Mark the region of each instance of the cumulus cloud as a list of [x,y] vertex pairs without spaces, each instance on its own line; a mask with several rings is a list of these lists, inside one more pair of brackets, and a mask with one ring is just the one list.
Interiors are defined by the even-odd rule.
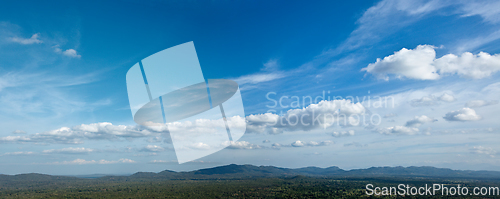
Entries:
[[291,146],[296,147],[302,147],[306,145],[301,141],[299,140],[294,142],[291,144]]
[[436,101],[434,97],[432,96],[423,96],[423,97],[419,99],[415,99],[411,100],[410,104],[413,106],[417,107],[418,106],[426,106],[435,105],[436,103]]
[[90,153],[96,151],[93,149],[81,147],[79,148],[68,147],[70,148],[54,149],[43,150],[42,153],[53,153],[70,154],[81,154]]
[[283,132],[284,131],[280,128],[275,127],[280,117],[278,115],[271,113],[264,113],[266,114],[262,114],[250,115],[246,117],[247,127],[247,132],[252,133],[262,133],[275,134],[279,134]]
[[427,106],[438,105],[440,101],[447,102],[452,102],[456,100],[456,99],[453,95],[446,93],[445,93],[438,97],[437,97],[433,95],[425,96],[419,99],[414,99],[410,101],[410,105],[416,107],[423,106]]
[[480,52],[479,54],[475,55],[469,52],[466,52],[459,56],[452,54],[448,54],[436,60],[435,64],[438,69],[440,74],[456,74],[462,77],[474,79],[479,79],[491,76],[494,73],[500,70],[500,54],[491,55],[484,52]]
[[445,93],[438,98],[440,101],[451,102],[452,102],[456,100],[454,96],[447,93]]
[[70,57],[77,58],[81,58],[81,54],[80,56],[76,51],[77,50],[72,49],[68,49],[63,52],[61,53],[64,55]]
[[281,116],[271,113],[252,115],[246,116],[247,124],[247,132],[251,132],[275,134],[281,133],[284,131],[307,131],[322,128],[327,128],[335,125],[342,126],[360,126],[360,121],[359,120],[361,116],[367,113],[367,109],[360,103],[353,103],[349,100],[342,99],[344,100],[330,100],[332,101],[323,100],[316,104],[311,104],[305,108],[293,109],[288,110],[285,114]]
[[63,51],[57,44],[55,47],[54,45],[54,52],[59,53],[66,56],[73,58],[81,58],[81,55],[78,54],[76,50],[72,49],[68,49]]
[[397,79],[398,78],[403,78],[404,77],[412,79],[429,80],[439,79],[439,74],[437,74],[437,69],[432,65],[434,61],[436,54],[433,46],[427,45],[420,45],[415,49],[408,49],[404,48],[396,52],[392,55],[386,57],[382,59],[378,58],[375,63],[371,63],[366,67],[361,70],[375,75],[378,78],[382,79],[389,80],[389,74],[395,75]]
[[407,127],[418,127],[425,123],[429,123],[437,121],[436,119],[423,115],[421,116],[416,116],[411,120],[407,121],[405,125]]
[[480,120],[481,118],[481,116],[477,115],[475,111],[475,110],[466,107],[456,111],[452,111],[447,113],[443,118],[448,121],[471,121]]
[[376,130],[381,134],[392,135],[413,135],[418,133],[419,131],[419,129],[418,128],[402,126],[392,126],[394,127],[380,128]]
[[484,100],[470,100],[472,101],[468,101],[465,105],[465,107],[474,108],[486,106],[498,104],[500,102],[497,100],[486,101]]
[[370,64],[361,70],[374,75],[378,78],[388,80],[390,75],[400,79],[404,78],[422,80],[433,80],[438,79],[444,75],[458,75],[465,78],[478,79],[488,77],[500,70],[500,54],[491,55],[485,52],[481,52],[475,55],[469,52],[465,52],[460,55],[448,54],[436,59],[435,47],[430,45],[420,45],[413,49],[408,49],[404,48],[382,59],[378,58],[375,63]]
[[263,143],[270,143],[270,140],[266,140],[268,139],[264,140],[263,139]]
[[246,141],[227,141],[223,144],[229,149],[260,149],[264,147],[258,145],[252,144]]
[[[221,118],[219,119],[213,119],[215,120],[207,119],[197,119],[193,121],[176,122],[168,123],[168,130],[171,132],[182,132],[182,135],[177,134],[176,137],[184,139],[188,139],[193,136],[204,135],[218,133],[220,129],[226,129],[226,125],[223,119]],[[246,125],[244,117],[238,116],[234,116],[230,117],[227,117],[226,120],[231,129],[244,129]],[[166,126],[162,126],[158,127],[147,127],[159,131],[164,131],[167,129]]]
[[42,43],[44,42],[38,39],[39,35],[39,33],[35,33],[37,34],[33,34],[31,38],[25,38],[13,37],[9,39],[13,42],[14,42],[26,45],[31,44],[37,44]]
[[23,143],[27,142],[42,143],[52,143],[75,144],[83,143],[83,140],[116,140],[126,138],[140,138],[144,137],[157,136],[163,133],[169,133],[161,129],[157,129],[135,125],[137,126],[114,125],[112,123],[104,122],[103,123],[81,124],[71,128],[67,127],[63,127],[58,129],[45,132],[20,136],[12,136],[0,137],[0,142],[18,142]]
[[353,136],[355,133],[355,131],[353,130],[349,130],[347,131],[333,132],[331,135],[335,137],[349,136]]

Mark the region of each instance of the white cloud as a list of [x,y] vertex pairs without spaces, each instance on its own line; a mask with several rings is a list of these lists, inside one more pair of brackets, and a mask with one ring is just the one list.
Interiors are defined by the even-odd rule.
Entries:
[[53,153],[70,154],[81,154],[90,153],[96,151],[93,149],[81,147],[79,148],[68,147],[70,148],[57,149],[53,149],[43,150],[42,153]]
[[451,102],[452,102],[456,100],[454,96],[447,93],[445,93],[438,98],[440,101]]
[[475,111],[475,110],[466,107],[456,111],[452,111],[447,113],[443,118],[448,121],[471,121],[480,120],[481,118],[481,116],[477,115]]
[[[287,76],[284,72],[280,71],[278,71],[279,65],[278,60],[274,59],[271,59],[267,61],[269,62],[264,63],[261,72],[255,73],[256,74],[245,75],[234,79],[240,86],[241,87],[246,84],[257,84],[261,83],[268,82],[286,77]],[[244,91],[244,88],[240,88],[243,89]]]
[[349,131],[333,132],[331,135],[335,137],[349,136],[353,136],[355,133],[355,131],[353,130],[347,130]]
[[262,114],[250,115],[246,117],[247,127],[247,132],[252,133],[259,133],[278,134],[283,132],[283,130],[282,129],[274,127],[275,123],[276,124],[280,117],[278,115],[271,113],[264,113],[266,114]]
[[307,131],[322,128],[327,128],[335,125],[342,126],[359,126],[361,115],[366,114],[367,110],[361,103],[353,103],[349,100],[341,99],[343,100],[330,100],[332,101],[323,100],[316,104],[311,104],[305,108],[291,109],[281,116],[271,113],[260,114],[256,115],[250,115],[246,117],[247,123],[247,132],[267,133],[272,134],[282,133],[284,131]]
[[163,139],[161,137],[157,136],[158,137],[154,137],[148,138],[147,142],[151,143],[155,143],[162,142]]
[[407,135],[413,135],[418,133],[420,129],[416,128],[403,126],[395,126],[393,127],[381,128],[377,129],[378,132],[382,134],[391,135],[395,134],[398,135],[404,134]]
[[456,74],[462,77],[474,79],[480,79],[491,76],[494,73],[500,70],[500,54],[491,55],[484,52],[480,52],[479,54],[475,55],[469,52],[465,52],[460,56],[452,54],[448,54],[436,60],[435,60],[434,64],[439,71],[440,74]]
[[227,141],[222,145],[227,146],[228,149],[260,149],[264,147],[258,145],[252,144],[246,141]]
[[263,143],[270,143],[270,141],[266,139],[267,140],[263,140]]
[[236,81],[239,85],[250,84],[256,84],[260,83],[267,82],[283,78],[285,75],[281,73],[277,72],[274,72],[270,73],[262,73],[247,75],[239,77],[233,80]]
[[500,22],[500,2],[498,1],[492,0],[494,1],[463,1],[464,5],[461,8],[463,12],[462,16],[465,17],[478,15],[482,17],[484,21],[486,21],[492,23],[496,23]]
[[166,133],[168,132],[155,131],[154,129],[136,125],[137,126],[114,125],[111,123],[104,122],[100,123],[84,124],[75,126],[71,128],[65,127],[41,133],[31,134],[23,136],[12,136],[0,137],[0,142],[22,142],[49,143],[80,144],[78,143],[83,143],[83,140],[116,140],[122,138],[139,138],[144,137],[157,136],[161,133]]
[[66,161],[58,162],[46,163],[49,164],[56,164],[54,165],[67,164],[72,165],[76,164],[80,165],[89,164],[107,164],[126,163],[137,163],[133,160],[123,158],[116,161],[111,161],[102,159],[100,160],[93,160],[77,159],[70,161]]
[[423,96],[422,98],[418,99],[414,99],[410,101],[411,105],[416,107],[419,106],[429,106],[434,105],[436,104],[436,100],[434,96],[430,95],[432,96]]
[[31,38],[25,38],[13,37],[9,39],[13,42],[14,42],[26,45],[31,44],[37,44],[42,43],[44,42],[38,39],[39,35],[39,33],[35,33],[37,34],[33,34]]
[[147,146],[140,150],[140,151],[151,152],[161,152],[165,150],[164,148],[156,145],[147,145]]
[[291,146],[296,147],[302,147],[306,145],[299,140],[296,141],[291,144]]
[[366,10],[357,22],[358,28],[352,32],[347,40],[337,48],[328,51],[322,55],[335,55],[339,53],[375,43],[388,35],[392,34],[397,31],[418,21],[427,16],[439,13],[438,11],[451,8],[452,13],[456,14],[462,17],[479,16],[485,21],[491,23],[496,23],[500,22],[500,7],[498,1],[493,0],[479,1],[459,1],[437,0],[420,0],[412,1],[390,0],[382,0]]
[[305,141],[303,141],[298,140],[290,144],[284,144],[276,143],[272,144],[272,148],[276,149],[280,149],[282,147],[312,147],[321,146],[325,146],[330,145],[335,143],[329,140],[317,142],[315,141],[303,142]]
[[368,146],[367,144],[363,144],[356,142],[350,142],[352,143],[348,143],[344,144],[344,147],[348,147],[352,146],[359,147],[364,147]]
[[[153,160],[148,163],[152,164],[178,164],[178,161],[176,160]],[[196,161],[191,161],[183,164],[212,164],[215,162],[211,162],[199,160],[198,161],[194,160]]]
[[[19,129],[21,125],[23,131],[32,132],[36,132],[39,128],[54,125],[63,121],[72,120],[76,120],[87,113],[96,110],[102,106],[92,104],[92,100],[82,97],[78,94],[72,92],[72,86],[81,85],[96,81],[98,72],[91,74],[84,74],[79,76],[69,75],[65,75],[56,73],[36,72],[32,70],[24,69],[20,66],[28,64],[30,64],[19,61],[19,71],[0,71],[0,105],[0,116],[1,120],[0,125],[8,129]],[[54,59],[48,55],[47,59]],[[31,125],[24,125],[27,123]],[[43,57],[46,57],[44,53]]]
[[7,152],[2,155],[0,155],[1,156],[12,155],[10,156],[21,155],[32,155],[36,153],[29,151],[20,151],[18,152]]
[[378,58],[376,62],[370,64],[365,68],[361,70],[375,75],[377,78],[382,79],[389,80],[389,74],[392,74],[401,79],[404,77],[412,79],[431,80],[438,79],[437,69],[432,65],[435,59],[436,53],[433,46],[427,45],[420,45],[415,49],[408,49],[404,48],[397,52],[392,55],[386,57],[382,59]]
[[261,69],[264,71],[275,71],[279,68],[279,64],[277,59],[270,59],[270,60],[262,65],[265,67]]
[[76,50],[72,49],[68,49],[63,52],[62,53],[63,55],[74,58],[81,58],[81,55],[77,54]]
[[437,121],[436,119],[428,117],[428,116],[423,115],[421,116],[415,116],[414,119],[410,120],[406,122],[405,126],[410,127],[418,127],[425,123],[428,123]]
[[81,55],[78,54],[76,50],[72,49],[67,49],[63,51],[59,46],[60,45],[57,45],[52,48],[54,48],[54,52],[59,53],[72,58],[81,58]]
[[278,143],[273,143],[272,146],[272,148],[276,149],[280,149],[278,148],[282,147],[282,145]]
[[15,134],[26,134],[26,132],[21,130],[16,130],[11,133]]
[[192,144],[189,146],[188,147],[190,148],[200,150],[207,150],[211,149],[210,145],[200,142]]
[[459,56],[452,54],[447,54],[440,58],[436,59],[435,47],[430,45],[420,45],[413,49],[408,49],[404,48],[382,59],[378,58],[376,62],[370,64],[361,70],[372,74],[381,79],[389,80],[390,74],[400,79],[405,78],[423,80],[433,80],[438,79],[444,75],[452,75],[456,74],[462,77],[475,79],[479,79],[487,77],[500,70],[500,54],[491,55],[482,51],[476,55],[469,52],[464,52]]
[[[305,142],[298,140],[290,144],[290,146],[295,147],[313,146],[326,146],[332,144],[333,144],[333,142],[328,140],[324,141],[318,142],[313,141]],[[284,145],[280,145],[278,146],[282,146]]]
[[456,100],[456,99],[453,95],[446,93],[445,93],[440,96],[441,97],[436,97],[433,95],[423,96],[422,98],[418,99],[414,99],[410,101],[410,104],[415,107],[423,106],[427,106],[438,105],[440,100],[441,101],[448,102],[452,102]]
[[473,108],[486,106],[498,104],[500,102],[497,100],[488,101],[482,100],[470,100],[472,101],[468,101],[465,105],[466,107]]
[[490,155],[492,157],[497,154],[497,151],[496,151],[490,147],[476,146],[478,147],[473,147],[471,150],[471,152],[477,154],[481,154]]
[[390,118],[395,117],[398,115],[394,113],[389,113],[387,114],[386,114],[382,117],[385,118]]
[[148,163],[156,164],[171,163],[178,163],[178,161],[174,160],[153,160]]

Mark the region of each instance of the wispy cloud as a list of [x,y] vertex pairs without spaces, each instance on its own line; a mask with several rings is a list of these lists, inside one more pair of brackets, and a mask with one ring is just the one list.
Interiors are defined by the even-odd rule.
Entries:
[[147,152],[161,152],[165,150],[163,147],[155,145],[147,145],[147,146],[141,149],[140,151]]
[[497,153],[498,152],[490,147],[476,146],[472,148],[471,147],[470,151],[475,154],[481,154],[490,155],[491,157],[495,157],[495,156]]
[[49,163],[45,163],[45,164],[62,165],[76,165],[95,164],[108,164],[127,163],[136,163],[134,160],[122,158],[123,159],[115,160],[107,160],[103,159],[99,160],[94,160],[76,159],[71,161],[53,162]]
[[10,156],[25,155],[33,155],[37,153],[30,151],[20,151],[18,152],[7,152],[2,155],[0,155],[1,156]]
[[81,147],[77,148],[69,147],[70,148],[54,149],[43,150],[42,153],[53,154],[51,153],[68,154],[85,154],[90,153],[95,151],[94,149]]
[[26,45],[33,44],[39,44],[44,42],[38,39],[40,34],[39,33],[35,33],[37,34],[33,34],[31,38],[25,38],[13,37],[9,39],[13,42],[14,42]]
[[486,101],[484,100],[470,100],[472,101],[468,101],[465,105],[466,107],[473,108],[486,106],[495,105],[499,103],[499,101],[497,100]]
[[279,71],[279,64],[277,60],[276,59],[272,59],[267,62],[263,64],[263,66],[259,72],[252,74],[241,76],[234,79],[233,80],[237,82],[240,86],[242,90],[244,90],[255,87],[255,85],[262,83],[269,82],[276,80],[281,79],[289,75],[283,71]]
[[328,140],[316,142],[317,141],[304,141],[299,140],[295,141],[290,144],[282,144],[276,143],[272,144],[272,148],[278,149],[282,147],[311,147],[326,146],[334,144],[335,143],[329,140]]

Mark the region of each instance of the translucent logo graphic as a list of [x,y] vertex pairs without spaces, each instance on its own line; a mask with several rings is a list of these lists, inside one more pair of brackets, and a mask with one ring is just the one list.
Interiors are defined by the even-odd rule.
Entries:
[[220,79],[211,79],[205,80],[199,63],[193,42],[189,42],[163,50],[140,61],[130,68],[126,76],[127,87],[130,106],[133,118],[137,124],[167,131],[169,132],[179,164],[187,162],[206,156],[223,149],[239,139],[244,134],[246,127],[244,109],[238,84],[232,80]]

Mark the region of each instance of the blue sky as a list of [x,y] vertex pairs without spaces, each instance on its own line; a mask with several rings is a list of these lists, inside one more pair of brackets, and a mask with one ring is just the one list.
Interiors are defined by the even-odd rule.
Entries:
[[[334,165],[346,169],[380,166],[430,166],[478,170],[482,169],[497,170],[500,163],[498,112],[500,56],[500,3],[493,1],[382,1],[332,1],[301,2],[297,1],[144,1],[125,1],[118,3],[96,1],[74,2],[55,1],[47,2],[6,2],[0,9],[0,155],[1,173],[10,174],[36,172],[53,174],[130,173],[139,171],[188,170],[233,163],[293,167],[316,166],[325,167]],[[125,77],[127,70],[140,60],[158,51],[193,40],[205,79],[226,78],[239,82],[248,123],[246,135],[228,148],[190,163],[178,165],[172,145],[163,133],[135,125],[130,112]],[[311,111],[326,113],[331,110],[325,105],[332,105],[350,114],[380,117],[380,125],[333,125],[326,127],[313,126],[273,125],[270,119],[288,116],[292,113],[302,115]],[[324,91],[327,96],[363,98],[380,96],[394,100],[394,106],[375,108],[373,102],[345,101],[303,102],[304,97],[320,97]],[[270,108],[274,103],[265,96],[271,92],[269,99],[278,100],[284,96],[281,106]],[[293,96],[299,97],[301,107],[292,107]]]

